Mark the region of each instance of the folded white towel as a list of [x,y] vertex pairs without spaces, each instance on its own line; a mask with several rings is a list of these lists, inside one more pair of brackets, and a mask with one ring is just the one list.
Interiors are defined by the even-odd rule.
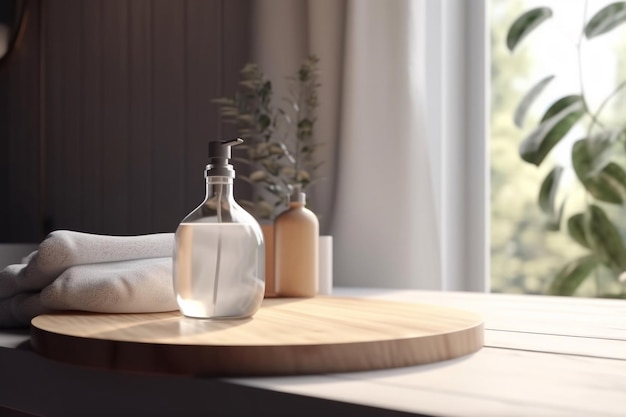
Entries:
[[43,306],[53,309],[70,310],[80,310],[107,313],[134,313],[172,311],[178,308],[176,302],[172,279],[172,258],[158,258],[126,261],[103,264],[94,264],[73,266],[61,274],[53,283],[42,290],[41,299]]
[[40,245],[37,251],[27,257],[27,266],[17,271],[15,266],[9,266],[0,275],[0,298],[5,298],[24,291],[35,291],[40,290],[54,281],[60,274],[71,266],[147,258],[172,257],[175,236],[171,233],[154,234],[137,236],[110,236],[90,234],[65,230],[51,232]]
[[27,264],[15,264],[13,265],[8,265],[4,270],[0,271],[0,300],[25,291],[30,291],[26,288],[22,288],[23,276],[23,271]]
[[14,327],[27,326],[35,315],[59,309],[126,313],[171,311],[177,309],[172,280],[172,259],[174,235],[170,233],[127,237],[94,235],[70,231],[57,231],[52,233],[40,244],[39,248],[24,260],[25,264],[10,265],[0,272],[0,327]]
[[28,326],[33,318],[38,315],[47,313],[53,311],[49,308],[44,306],[40,299],[40,295],[38,292],[34,293],[27,292],[18,294],[10,298],[0,300],[0,328],[15,328]]

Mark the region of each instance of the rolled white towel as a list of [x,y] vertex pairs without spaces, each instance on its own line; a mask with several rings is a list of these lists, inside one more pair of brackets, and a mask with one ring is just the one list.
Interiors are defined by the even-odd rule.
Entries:
[[144,259],[98,264],[79,265],[71,267],[61,274],[53,283],[42,290],[41,299],[43,306],[53,309],[64,310],[79,310],[106,313],[139,313],[172,311],[178,309],[175,297],[172,278],[172,258]]
[[65,230],[51,232],[40,245],[37,251],[28,256],[26,267],[8,266],[0,275],[0,298],[6,298],[20,292],[41,290],[52,282],[63,272],[72,266],[88,264],[123,261],[135,259],[171,257],[173,252],[174,240],[174,234],[167,233],[133,236],[117,236],[97,235]]

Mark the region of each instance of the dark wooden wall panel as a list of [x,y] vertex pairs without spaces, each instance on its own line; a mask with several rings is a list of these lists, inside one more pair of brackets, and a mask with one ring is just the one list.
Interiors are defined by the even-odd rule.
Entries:
[[8,201],[11,196],[9,184],[9,176],[11,173],[12,165],[9,158],[11,146],[10,113],[11,103],[9,67],[6,65],[0,67],[0,109],[4,109],[0,113],[0,193],[5,196],[4,204],[0,204],[0,237],[3,242],[13,238],[11,224],[9,217],[12,211],[13,203]]
[[[54,10],[55,19],[49,24],[49,29],[61,35],[55,38],[60,43],[53,45],[56,55],[47,57],[53,60],[47,62],[47,67],[54,71],[61,84],[55,86],[57,93],[61,95],[60,100],[60,108],[57,113],[59,129],[55,132],[55,139],[58,143],[59,154],[58,159],[54,162],[57,168],[57,180],[53,183],[57,191],[54,196],[58,207],[56,214],[59,223],[70,229],[80,229],[82,225],[83,202],[84,198],[81,188],[81,180],[82,172],[81,167],[83,140],[81,136],[80,99],[80,80],[82,72],[81,60],[80,37],[75,35],[81,30],[81,0],[61,0],[62,5],[57,5]],[[55,12],[62,6],[60,13]]]
[[134,234],[145,233],[152,230],[153,207],[152,198],[152,157],[153,115],[152,84],[153,80],[152,51],[152,0],[134,0],[129,3],[129,67],[129,75],[131,82],[129,86],[130,114],[129,153],[132,157],[129,163],[129,186],[132,191],[129,197],[129,216],[128,233]]
[[[58,0],[52,1],[30,0],[29,23],[22,44],[0,71],[0,190],[10,203],[0,206],[0,242],[37,242],[50,230],[64,228],[95,233],[134,234],[173,230],[184,215],[200,203],[204,192],[202,172],[206,161],[207,142],[234,137],[235,130],[222,124],[212,98],[233,93],[239,80],[239,70],[249,58],[249,0]],[[246,186],[239,182],[237,191],[241,195]]]
[[81,187],[82,203],[82,229],[94,233],[105,233],[102,223],[102,213],[106,213],[102,191],[104,186],[102,157],[103,153],[103,118],[101,112],[103,100],[103,72],[102,63],[105,58],[103,52],[104,32],[101,19],[101,0],[81,1],[81,22],[80,35],[81,74],[80,85],[81,97],[79,115],[81,120],[82,156],[81,160],[82,166],[81,173],[82,183]]
[[70,224],[64,224],[66,218],[63,201],[70,198],[69,194],[72,190],[64,177],[66,164],[70,163],[67,159],[73,155],[66,155],[65,113],[73,110],[65,108],[65,88],[69,80],[64,75],[64,62],[67,52],[64,48],[67,34],[64,30],[65,17],[64,10],[68,1],[60,0],[60,2],[41,2],[43,40],[42,49],[42,63],[43,77],[42,96],[43,104],[42,108],[43,114],[45,148],[43,153],[44,201],[42,202],[46,228],[57,228],[60,223],[66,228],[71,228]]
[[[173,230],[184,215],[200,203],[204,193],[203,176],[208,141],[234,137],[235,130],[221,123],[212,98],[233,93],[239,80],[239,70],[249,59],[249,0],[58,0],[52,1],[30,0],[30,23],[22,45],[0,70],[0,189],[10,203],[1,206],[0,242],[38,241],[50,230],[64,228],[95,233],[134,234]],[[238,182],[239,196],[246,187]]]
[[189,212],[201,203],[204,195],[204,184],[203,171],[207,162],[208,148],[208,142],[212,140],[221,140],[219,128],[220,119],[217,110],[210,100],[220,95],[221,69],[215,64],[221,62],[221,13],[223,8],[221,2],[208,2],[204,0],[188,0],[186,14],[186,38],[187,42],[186,67],[186,82],[185,89],[186,93],[187,107],[185,123],[187,127],[187,135],[184,166],[184,172],[187,179],[184,184],[185,195],[184,204],[186,212]]
[[80,37],[76,36],[81,27],[81,9],[79,0],[60,0],[56,2],[42,2],[43,32],[44,37],[42,68],[44,72],[43,101],[45,140],[43,171],[45,182],[43,205],[47,228],[58,228],[79,229],[82,222],[82,204],[83,198],[81,186],[81,152],[82,148],[80,103],[81,97],[80,82],[81,74]]
[[[39,234],[40,224],[35,220],[39,218],[41,208],[39,180],[40,173],[38,164],[39,156],[39,71],[39,33],[38,28],[40,17],[38,4],[29,4],[27,11],[27,24],[22,35],[20,47],[6,63],[9,81],[7,86],[10,91],[8,105],[9,120],[7,140],[9,147],[7,156],[11,166],[8,172],[8,192],[2,194],[6,202],[11,204],[14,209],[1,219],[9,224],[9,236],[17,241],[25,241]],[[20,161],[19,165],[15,166],[15,161]]]
[[183,168],[185,153],[185,85],[184,80],[185,68],[184,27],[185,23],[184,2],[173,2],[169,0],[152,0],[153,10],[154,44],[153,53],[153,108],[154,114],[152,187],[154,199],[153,206],[153,227],[160,231],[172,231],[185,214],[183,205],[184,193],[184,173]]
[[102,173],[103,179],[102,200],[102,230],[112,234],[124,234],[128,229],[129,199],[131,192],[129,188],[129,165],[131,157],[128,152],[130,119],[129,114],[129,74],[128,29],[129,25],[128,12],[128,0],[107,0],[101,2],[101,21],[104,32],[102,36],[102,60],[100,64],[102,69],[102,103],[101,107],[102,121],[101,129],[102,137]]
[[39,29],[40,11],[38,3],[29,3],[26,13],[27,23],[24,28],[18,48],[0,67],[0,191],[2,204],[0,210],[0,241],[32,241],[40,235],[40,222],[39,145],[39,110],[40,84],[39,80],[40,44]]
[[[0,65],[0,110],[0,143],[0,193],[5,196],[4,204],[0,204],[0,238],[4,241],[14,238],[11,232],[11,224],[9,220],[12,210],[13,204],[8,201],[11,196],[9,184],[9,177],[12,168],[9,157],[11,146],[10,113],[12,95],[10,93],[10,78],[9,65]],[[11,58],[16,57],[15,53]]]

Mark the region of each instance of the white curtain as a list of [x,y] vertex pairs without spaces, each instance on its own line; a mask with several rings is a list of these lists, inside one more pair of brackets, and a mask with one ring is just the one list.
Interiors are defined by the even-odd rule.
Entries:
[[285,91],[278,81],[293,73],[306,54],[313,53],[320,57],[321,87],[316,139],[329,144],[318,158],[326,162],[323,174],[328,178],[313,190],[317,210],[322,216],[322,232],[334,236],[334,277],[336,285],[434,289],[442,289],[440,240],[429,145],[425,127],[425,40],[421,30],[424,26],[424,0],[380,0],[256,0],[254,13],[255,59],[275,83],[277,97]]

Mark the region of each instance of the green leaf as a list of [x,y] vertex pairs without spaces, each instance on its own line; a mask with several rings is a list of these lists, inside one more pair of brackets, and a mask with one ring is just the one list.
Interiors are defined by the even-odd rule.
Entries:
[[281,156],[285,154],[285,151],[282,145],[282,143],[271,143],[270,146],[269,151],[271,155],[274,155]]
[[260,93],[261,97],[265,99],[270,97],[272,93],[272,86],[271,81],[268,80],[264,82],[259,90],[259,95]]
[[300,121],[299,121],[297,125],[297,138],[300,140],[308,139],[312,134],[313,130],[314,122],[308,119],[304,119]]
[[266,129],[270,126],[271,122],[271,121],[270,117],[265,114],[261,114],[258,118],[258,122],[260,130],[262,131]]
[[519,151],[521,158],[528,162],[539,166],[552,149],[569,131],[576,122],[585,114],[583,102],[577,101],[562,110],[556,115],[548,119],[542,123],[527,137],[520,144]]
[[553,280],[548,290],[548,294],[553,295],[558,295],[569,296],[573,294],[582,283],[598,265],[598,260],[594,255],[589,255],[569,262],[562,268]]
[[266,185],[264,188],[268,191],[276,196],[280,197],[283,193],[283,192],[282,188],[276,185]]
[[260,201],[256,204],[256,208],[257,216],[262,219],[267,219],[271,218],[274,213],[274,209],[271,204],[263,200],[264,201]]
[[569,95],[559,99],[551,105],[545,113],[540,122],[542,123],[555,116],[562,112],[562,111],[575,103],[580,102],[584,107],[582,96],[578,95]]
[[547,229],[551,231],[560,231],[561,221],[563,217],[566,201],[566,199],[564,199],[561,204],[559,210],[556,214],[551,214],[548,222],[546,226]]
[[262,181],[266,179],[267,174],[265,171],[261,170],[257,170],[250,174],[249,179],[253,182],[257,182]]
[[296,180],[297,182],[303,184],[307,184],[310,182],[311,178],[310,174],[305,170],[301,170],[297,172]]
[[579,179],[583,183],[589,179],[589,174],[592,165],[591,148],[590,142],[586,139],[582,139],[575,142],[572,148],[572,163],[576,174]]
[[602,185],[602,189],[607,195],[612,194],[612,198],[605,200],[615,204],[620,204],[626,201],[626,173],[622,167],[614,162],[610,162],[608,165],[592,178],[597,178],[598,184]]
[[588,213],[589,219],[585,232],[589,238],[592,248],[599,255],[601,260],[606,263],[614,271],[620,273],[626,270],[626,249],[619,233],[602,208],[595,205],[590,205]]
[[240,85],[247,88],[248,89],[253,90],[253,91],[257,89],[259,83],[258,80],[244,80],[239,82]]
[[551,170],[544,180],[540,188],[539,197],[538,199],[539,205],[543,212],[550,215],[554,215],[554,204],[555,198],[563,168],[558,166]]
[[589,138],[589,144],[588,146],[591,157],[591,165],[589,173],[590,176],[596,175],[606,167],[610,162],[612,146],[620,139],[624,132],[622,128],[619,129],[605,130]]
[[598,172],[609,163],[605,164],[599,170],[597,167],[599,162],[595,160],[602,155],[605,151],[599,146],[603,143],[587,138],[576,141],[572,148],[572,161],[574,169],[581,182],[588,181],[592,176],[594,171]]
[[567,223],[568,231],[571,237],[578,243],[586,248],[591,248],[591,245],[588,240],[586,236],[585,228],[584,223],[585,216],[582,212],[569,218]]
[[525,117],[529,108],[536,99],[545,88],[555,77],[553,74],[549,76],[544,78],[534,85],[523,98],[520,102],[515,111],[514,116],[514,122],[517,127],[522,128]]
[[211,100],[211,102],[216,104],[221,105],[233,106],[234,104],[234,100],[230,98],[224,97],[219,97],[221,98],[216,98]]
[[229,107],[223,107],[220,112],[221,115],[227,117],[234,117],[238,115],[239,113],[238,109]]
[[552,16],[552,10],[547,7],[540,7],[531,10],[519,16],[509,29],[506,40],[508,49],[512,52],[520,42],[523,39],[543,22]]
[[577,176],[590,194],[595,198],[601,201],[616,204],[622,204],[626,199],[626,172],[618,164],[611,162],[607,163],[603,160],[603,166],[598,170],[599,159],[604,159],[602,147],[594,146],[599,144],[587,139],[583,139],[576,142],[572,149],[572,163]]
[[625,21],[626,21],[626,2],[616,2],[605,7],[595,14],[585,27],[584,32],[587,39],[591,39],[595,37],[608,32],[616,27]]
[[241,123],[252,124],[254,123],[254,116],[249,114],[240,114],[236,116],[236,120]]
[[626,173],[624,173],[623,169],[614,163],[610,163],[602,172],[595,176],[584,181],[583,184],[589,193],[598,200],[613,204],[622,204],[624,201],[624,183],[626,180]]
[[290,178],[295,177],[296,173],[296,169],[294,167],[290,166],[284,166],[281,170],[281,174],[283,177],[287,177]]

